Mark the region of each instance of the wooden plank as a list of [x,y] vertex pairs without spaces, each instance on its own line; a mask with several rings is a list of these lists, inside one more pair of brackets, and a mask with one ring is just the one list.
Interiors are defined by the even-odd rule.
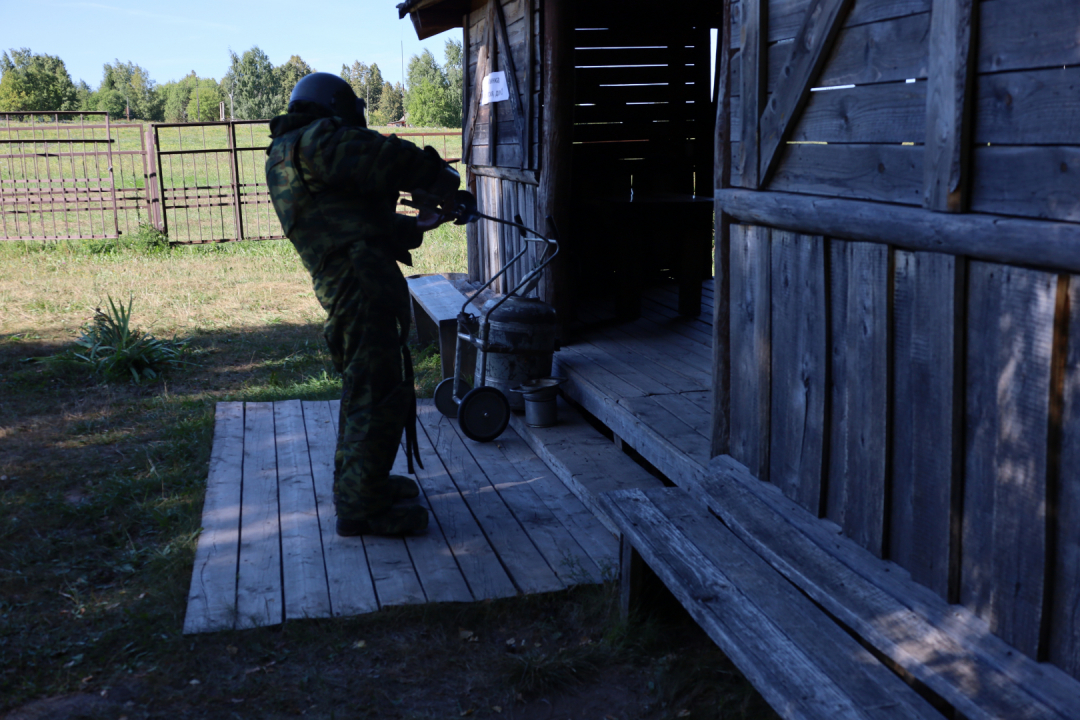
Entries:
[[742,64],[741,87],[739,93],[741,101],[740,109],[741,129],[738,160],[736,164],[743,188],[756,189],[760,186],[759,175],[760,156],[759,139],[759,121],[766,102],[767,64],[767,54],[764,38],[768,33],[767,4],[763,10],[762,3],[768,0],[743,0],[740,4],[742,15],[741,31]]
[[1016,2],[980,2],[978,53],[978,70],[982,73],[1034,68],[1061,68],[1067,65],[1080,64],[1080,40],[1075,29],[1080,26],[1080,5],[1070,0],[1025,0],[1020,11]]
[[[675,394],[653,396],[653,400],[708,441],[710,437],[711,419],[711,391],[700,391]],[[707,454],[706,460],[712,456]]]
[[977,82],[975,116],[975,141],[979,146],[987,143],[1008,145],[1049,144],[1075,145],[1080,137],[1080,95],[1076,91],[1080,78],[1080,67],[1074,66],[1040,70],[1010,72],[978,76]]
[[932,210],[944,212],[960,212],[966,209],[969,198],[968,186],[971,125],[971,105],[968,100],[974,77],[974,46],[978,3],[974,0],[933,0],[931,18],[929,73],[926,96],[926,141],[924,195],[923,206]]
[[236,625],[238,629],[278,624],[284,621],[281,573],[280,535],[273,409],[271,403],[245,403],[245,413],[240,542],[237,576]]
[[516,586],[524,593],[552,592],[564,587],[504,500],[495,489],[466,444],[460,438],[452,427],[453,421],[443,416],[431,404],[418,408],[418,417],[450,476]]
[[665,85],[682,82],[682,78],[671,57],[671,49],[663,48],[664,56],[661,64],[624,66],[612,65],[585,67],[579,66],[575,69],[579,89],[585,90],[606,85],[661,84]]
[[635,67],[650,66],[663,67],[667,66],[669,59],[669,49],[665,46],[652,45],[637,47],[579,47],[574,50],[574,59],[575,67],[579,70],[595,68],[622,67]]
[[[534,488],[536,478],[523,475],[508,460],[503,451],[503,445],[516,442],[518,447],[527,451],[527,447],[514,430],[509,428],[497,441],[489,443],[469,442],[454,423],[447,422],[442,424],[455,432],[484,473],[494,491],[505,504],[556,577],[566,587],[583,582],[601,582],[599,569],[586,552],[568,532],[559,518]],[[584,510],[580,502],[570,496],[578,507]]]
[[478,126],[477,122],[479,113],[481,107],[480,102],[481,95],[480,84],[490,71],[487,44],[488,27],[486,27],[484,37],[479,40],[479,58],[474,72],[469,73],[473,79],[472,100],[463,137],[462,164],[467,166],[473,164],[473,151],[474,137]]
[[[517,66],[515,62],[510,38],[507,32],[507,22],[506,13],[500,0],[496,0],[492,3],[497,17],[496,22],[499,40],[501,41],[508,72],[510,96],[510,104],[515,120],[521,146],[518,168],[524,168],[528,152],[528,140],[526,134],[525,116],[518,79]],[[524,42],[529,45],[529,38],[525,37]],[[514,6],[522,4],[516,2]]]
[[613,402],[622,397],[636,397],[646,395],[644,391],[629,382],[605,361],[605,356],[586,344],[563,345],[554,357],[554,362],[561,368],[570,369],[583,376],[587,376],[591,384],[595,385],[598,391]]
[[804,193],[914,205],[921,204],[923,180],[923,162],[924,152],[922,146],[864,144],[838,145],[794,144],[785,146],[784,158],[767,187],[770,191]]
[[285,619],[294,619],[332,616],[326,571],[324,562],[316,498],[301,400],[274,402],[273,407],[278,473],[278,500],[280,512],[281,553]]
[[672,369],[682,368],[681,374],[701,378],[707,385],[711,382],[708,361],[711,357],[709,335],[702,324],[682,316],[650,299],[643,298],[641,317],[608,327],[598,323],[597,328],[585,330],[585,334],[598,334],[603,330],[634,347],[641,348],[645,354],[662,356],[663,364],[672,360],[679,362]]
[[[854,0],[811,0],[802,25],[791,46],[791,52],[781,71],[776,87],[761,115],[760,123],[759,184],[766,184],[779,160],[781,147],[788,139],[789,134],[809,97],[813,80],[817,77]],[[747,51],[744,46],[744,58]]]
[[303,410],[316,497],[332,612],[335,617],[357,615],[377,611],[378,604],[362,539],[358,537],[341,537],[336,534],[336,514],[333,499],[334,459],[337,435],[336,426],[340,402],[303,401]]
[[[429,437],[424,422],[418,425],[418,442],[424,468],[417,468],[417,476],[421,483],[432,515],[432,520],[436,520],[457,562],[473,596],[478,600],[517,595],[517,590],[477,521],[455,485]],[[420,403],[417,408],[422,420],[430,413],[438,413],[432,404]]]
[[[731,217],[723,212],[719,202],[714,199],[715,236],[714,245],[714,293],[713,337],[709,340],[712,352],[713,398],[710,454],[714,456],[730,452],[730,430],[731,346],[730,342],[731,300],[730,284],[731,268],[730,259]],[[730,184],[730,149],[724,140],[731,135],[724,132],[726,121],[717,117],[718,133],[715,146],[716,168],[715,191]],[[719,102],[718,115],[724,111],[725,102]],[[720,31],[730,36],[730,28]],[[730,22],[729,14],[725,24]]]
[[731,241],[731,419],[731,454],[749,467],[752,473],[768,481],[770,422],[770,344],[771,334],[769,304],[770,300],[770,230],[757,226],[732,226]]
[[595,567],[599,580],[609,579],[614,575],[618,557],[618,540],[548,467],[516,432],[504,434],[496,445],[504,457],[529,484],[532,489],[555,515],[572,538],[588,555],[593,564],[582,563],[582,568],[590,572]]
[[642,302],[642,317],[658,326],[662,329],[682,336],[694,343],[706,348],[711,347],[712,343],[711,323],[707,323],[696,318],[688,318],[678,314],[677,309],[661,303],[653,298],[646,296]]
[[743,222],[766,224],[775,227],[856,240],[871,239],[911,250],[923,250],[965,255],[978,259],[1032,266],[1042,266],[1068,271],[1080,271],[1080,225],[1019,219],[969,213],[958,216],[928,213],[916,208],[891,207],[876,203],[778,193],[737,190],[717,190],[718,197],[722,210]]
[[774,571],[746,545],[678,489],[663,489],[648,493],[628,492],[604,497],[604,503],[634,547],[701,626],[778,713],[791,718],[926,718],[935,714],[931,707]]
[[711,338],[701,330],[694,328],[680,333],[689,323],[679,316],[670,318],[654,309],[652,303],[647,298],[643,300],[642,316],[638,319],[619,326],[624,331],[638,341],[662,345],[664,350],[670,353],[680,353],[684,362],[691,364],[699,370],[709,371],[711,356]]
[[523,70],[524,80],[524,94],[525,116],[523,146],[524,158],[523,168],[535,168],[539,165],[533,160],[539,160],[529,155],[533,144],[532,120],[535,110],[535,102],[533,86],[533,79],[536,66],[536,47],[533,41],[537,34],[535,30],[535,16],[533,4],[533,0],[523,0],[524,8],[524,36],[526,47],[525,62]]
[[[424,534],[405,537],[405,543],[416,576],[422,587],[422,594],[428,603],[441,602],[472,602],[474,598],[436,519],[433,515],[422,484],[418,483],[421,489],[420,497],[413,501],[429,510],[429,528]],[[406,452],[402,446],[395,458],[392,473],[405,476],[409,476]]]
[[1047,659],[1075,678],[1080,679],[1080,531],[1080,483],[1074,469],[1080,466],[1080,281],[1076,276],[1068,277],[1068,343],[1063,386],[1062,437],[1056,508],[1056,532],[1053,540],[1056,544],[1056,560],[1054,568],[1053,598]]
[[682,392],[708,389],[711,384],[711,375],[701,363],[686,360],[678,355],[678,351],[671,352],[662,341],[643,341],[619,327],[606,327],[598,326],[586,335],[589,343],[619,359],[627,367],[643,373],[673,392]]
[[965,477],[961,602],[989,623],[995,633],[1031,657],[1037,654],[1044,604],[1044,578],[1046,558],[1046,462],[1051,349],[1053,337],[1057,279],[1052,274],[973,261],[969,270],[966,412],[967,445]]
[[824,238],[774,230],[771,248],[771,388],[769,478],[788,496],[813,513],[819,514],[822,497],[822,478],[825,436],[825,398],[829,391],[826,380],[827,283]]
[[895,261],[894,284],[894,403],[892,441],[892,472],[889,535],[889,557],[910,572],[914,580],[934,590],[942,599],[951,600],[951,581],[958,570],[958,537],[963,455],[962,432],[964,260],[949,255],[897,251]]
[[583,339],[576,341],[573,347],[579,353],[588,357],[598,364],[608,369],[639,390],[638,395],[673,392],[681,389],[690,390],[704,389],[701,384],[684,378],[665,377],[665,373],[661,371],[632,349],[593,333],[587,341]]
[[[619,404],[627,409],[638,419],[689,459],[703,467],[710,458],[708,437],[695,429],[690,423],[690,419],[680,416],[665,407],[665,403],[660,400],[661,397],[674,398],[670,395],[620,399]],[[649,455],[642,453],[647,459]]]
[[[602,493],[615,490],[658,486],[662,483],[621,452],[606,438],[602,437],[572,406],[560,401],[558,408],[559,424],[546,428],[531,428],[525,425],[523,418],[517,415],[511,415],[511,426],[533,451],[583,504],[613,533],[618,532],[610,520],[600,512],[597,498]],[[576,384],[588,382],[575,377]]]
[[888,83],[812,92],[800,117],[791,132],[789,140],[803,142],[856,143],[891,143],[920,142],[927,138],[926,121],[927,96],[925,83]]
[[973,152],[973,168],[971,207],[972,211],[1068,221],[1075,223],[1080,222],[1080,148],[1058,145],[1013,147],[995,145],[974,147]]
[[[927,42],[930,20],[929,13],[921,13],[902,18],[855,26],[848,25],[839,35],[829,57],[814,84],[818,87],[832,87],[851,84],[862,85],[927,78]],[[775,87],[789,51],[789,44],[780,42],[769,45],[769,74],[767,87],[771,92]],[[732,61],[733,86],[737,96],[741,77],[741,54],[736,54]]]
[[214,432],[201,524],[183,630],[185,634],[229,629],[233,627],[236,615],[236,591],[239,544],[241,485],[239,481],[242,475],[244,431],[243,402],[221,402],[216,405]]
[[857,636],[947,701],[969,720],[1003,718],[1053,718],[1059,720],[1076,716],[1080,698],[1075,682],[1054,667],[1019,656],[1016,650],[992,634],[984,623],[961,606],[950,605],[926,587],[911,582],[903,569],[890,562],[877,559],[849,540],[838,536],[838,528],[811,515],[768,483],[761,483],[728,456],[713,459],[701,498],[741,540]]
[[[929,12],[931,0],[859,0],[851,10],[845,22],[845,27],[852,27],[901,18],[916,14]],[[768,43],[777,43],[794,38],[803,24],[808,8],[810,0],[772,0],[769,9],[769,24]],[[736,42],[739,35],[738,28],[734,26],[740,18],[737,13],[733,16],[733,27],[732,42]]]
[[829,351],[833,361],[831,372],[832,393],[829,462],[825,510],[828,517],[842,527],[847,535],[879,557],[883,550],[889,404],[889,386],[890,260],[888,246],[874,243],[833,243],[831,247],[831,344]]
[[481,166],[476,165],[469,169],[477,175],[502,179],[532,185],[539,185],[539,180],[537,171],[512,168]]
[[[501,7],[501,0],[489,0],[486,5],[487,9],[486,25],[488,29],[486,36],[487,47],[491,73],[497,72],[501,69],[499,61],[497,18],[495,12],[495,6]],[[493,165],[499,165],[498,152],[498,113],[499,107],[497,103],[492,103],[487,106],[488,112],[488,130],[489,134],[488,143],[489,160],[484,164]]]
[[412,311],[420,345],[436,342],[439,350],[442,378],[453,377],[457,336],[457,316],[461,311],[466,298],[441,274],[406,278],[412,302]]

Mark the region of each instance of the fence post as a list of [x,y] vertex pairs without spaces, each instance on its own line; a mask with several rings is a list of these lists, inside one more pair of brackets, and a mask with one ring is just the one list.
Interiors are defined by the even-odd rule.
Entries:
[[157,126],[153,125],[152,130],[153,135],[151,139],[152,157],[154,176],[155,193],[158,204],[156,215],[160,225],[158,230],[168,236],[168,222],[166,196],[167,191],[163,184],[160,172],[161,165],[160,150],[160,145]]
[[115,237],[119,238],[120,235],[115,183],[113,153],[112,143],[113,144],[111,124],[109,115],[106,113],[106,141],[111,200],[113,213],[113,225],[115,233]]
[[230,156],[230,167],[234,209],[234,220],[236,228],[236,240],[244,240],[243,219],[241,204],[240,181],[237,147],[235,135],[235,123],[231,120],[228,124],[228,137]]

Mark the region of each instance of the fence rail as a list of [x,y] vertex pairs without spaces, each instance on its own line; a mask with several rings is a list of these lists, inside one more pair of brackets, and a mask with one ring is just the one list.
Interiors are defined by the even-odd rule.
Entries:
[[[0,239],[43,240],[116,238],[147,224],[167,234],[172,244],[195,244],[283,238],[265,181],[264,153],[270,142],[268,120],[201,123],[158,123],[147,126],[111,123],[106,113],[48,113],[0,113]],[[452,163],[461,161],[449,154],[461,146],[448,144],[448,138],[460,138],[459,131],[395,133],[423,144],[430,138],[442,138],[442,156]],[[414,212],[399,205],[399,211]]]

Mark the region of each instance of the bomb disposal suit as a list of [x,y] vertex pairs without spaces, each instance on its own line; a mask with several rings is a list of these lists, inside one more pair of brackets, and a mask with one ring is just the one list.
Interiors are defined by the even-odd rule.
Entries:
[[415,400],[411,361],[405,344],[411,320],[408,287],[396,262],[411,264],[410,250],[421,246],[423,231],[439,225],[442,218],[430,216],[410,217],[394,213],[400,191],[425,191],[434,196],[450,195],[458,188],[459,176],[429,147],[423,150],[392,135],[387,137],[365,127],[362,103],[344,80],[326,72],[303,77],[292,93],[287,114],[271,120],[272,144],[267,152],[266,175],[273,204],[282,227],[312,277],[316,297],[327,313],[324,333],[334,365],[344,378],[335,461],[334,492],[338,534],[404,534],[424,531],[428,523],[427,511],[419,505],[394,505],[419,494],[412,479],[390,474],[404,428],[410,471],[415,450]]

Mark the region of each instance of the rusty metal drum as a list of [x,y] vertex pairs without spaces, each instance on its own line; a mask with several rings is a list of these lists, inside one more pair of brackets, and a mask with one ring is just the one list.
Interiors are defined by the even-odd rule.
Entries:
[[[512,410],[523,412],[525,408],[522,394],[510,391],[528,380],[550,376],[556,335],[556,314],[554,308],[538,299],[511,296],[491,314],[489,321],[488,342],[491,349],[486,354],[484,385],[497,388],[507,397]],[[477,387],[481,385],[481,368],[478,356],[475,378]]]

